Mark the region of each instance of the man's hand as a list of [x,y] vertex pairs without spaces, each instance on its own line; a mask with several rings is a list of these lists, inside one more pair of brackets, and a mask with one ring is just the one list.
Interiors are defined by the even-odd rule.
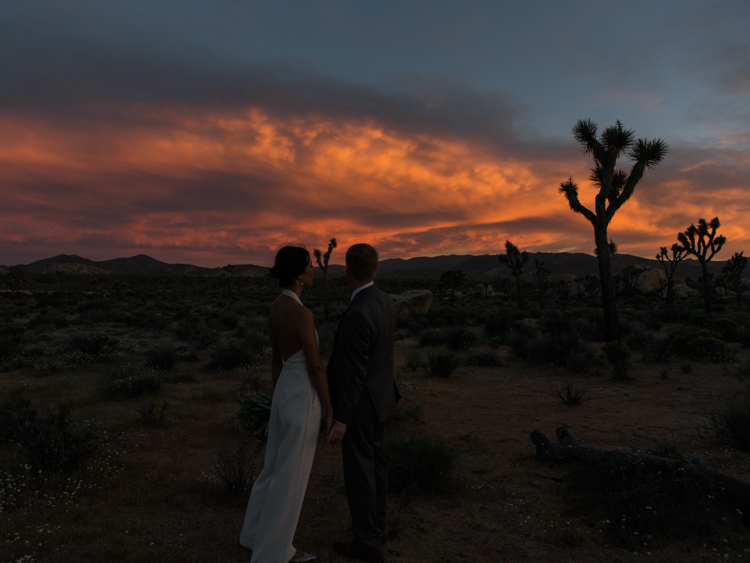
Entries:
[[326,436],[326,441],[330,429],[333,423],[333,414],[327,414],[321,421],[321,428],[320,432]]
[[346,425],[334,421],[328,432],[326,439],[326,443],[332,445],[336,445],[340,443],[346,431]]

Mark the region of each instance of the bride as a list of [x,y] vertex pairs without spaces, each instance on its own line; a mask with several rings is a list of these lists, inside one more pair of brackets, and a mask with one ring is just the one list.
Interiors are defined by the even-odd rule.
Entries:
[[264,466],[252,489],[240,538],[240,545],[252,550],[252,563],[280,563],[313,561],[315,556],[296,549],[292,544],[308,481],[321,425],[321,405],[326,414],[322,429],[327,433],[332,424],[332,409],[325,370],[320,358],[313,314],[299,300],[303,286],[312,286],[314,270],[308,250],[300,247],[285,246],[277,254],[271,275],[277,278],[282,289],[281,294],[271,305],[268,324],[272,351],[272,379],[274,388]]

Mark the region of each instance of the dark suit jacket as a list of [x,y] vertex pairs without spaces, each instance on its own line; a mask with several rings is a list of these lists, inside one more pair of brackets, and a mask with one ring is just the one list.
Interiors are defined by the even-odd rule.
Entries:
[[392,298],[375,286],[371,286],[358,293],[342,320],[334,339],[333,347],[327,370],[328,380],[335,420],[343,424],[384,422],[393,412],[395,404],[393,379],[394,369],[394,336],[396,324],[396,309]]

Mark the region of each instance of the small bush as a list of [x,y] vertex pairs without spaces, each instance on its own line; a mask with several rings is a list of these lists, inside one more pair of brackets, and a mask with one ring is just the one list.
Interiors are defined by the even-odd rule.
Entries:
[[400,494],[426,494],[447,491],[450,484],[450,474],[457,464],[459,456],[458,452],[443,439],[436,436],[411,436],[404,438],[390,438],[385,445],[385,452],[388,471],[388,487],[390,491]]
[[233,339],[217,344],[211,352],[205,367],[212,370],[229,371],[242,366],[250,365],[254,359],[254,350],[250,349],[245,343]]
[[443,345],[448,343],[448,336],[446,330],[436,329],[428,329],[421,333],[419,344],[420,347],[437,346]]
[[482,352],[480,353],[471,354],[466,357],[465,364],[469,366],[488,367],[502,367],[503,363],[500,357],[496,353],[490,352]]
[[177,360],[177,354],[173,348],[165,346],[157,346],[146,351],[146,365],[155,369],[167,371],[173,368]]
[[0,442],[10,442],[18,448],[21,455],[27,459],[32,468],[49,472],[56,472],[76,467],[81,461],[95,455],[99,450],[99,442],[96,436],[70,420],[70,409],[63,405],[56,411],[43,410],[39,412],[31,409],[25,402],[20,408],[4,410],[0,413]]
[[161,426],[163,423],[167,406],[167,401],[164,401],[157,413],[155,403],[151,398],[140,405],[136,410],[141,416],[141,420],[147,427]]
[[66,345],[70,348],[91,356],[98,356],[110,354],[116,350],[118,346],[117,340],[105,334],[95,333],[78,333],[70,336],[66,341]]
[[725,318],[720,318],[714,320],[707,324],[707,328],[720,334],[722,340],[726,341],[728,340],[732,340],[736,332],[741,327],[736,321]]
[[433,377],[439,377],[448,378],[460,364],[458,356],[452,353],[434,352],[429,352],[427,358],[428,370],[428,374]]
[[671,355],[671,349],[669,339],[665,338],[653,337],[651,341],[642,348],[642,357],[643,361],[651,363],[660,363],[668,361]]
[[120,378],[115,379],[109,383],[105,390],[105,395],[112,398],[121,399],[128,399],[159,391],[162,386],[162,380],[160,375],[152,371],[145,371],[140,370],[135,374]]
[[586,342],[580,342],[569,351],[569,353],[564,365],[566,371],[573,373],[583,373],[592,370],[597,370],[604,367],[604,361],[602,356],[595,346]]
[[615,341],[611,341],[606,344],[603,349],[605,351],[608,360],[610,364],[630,361],[631,357],[631,353],[629,347],[624,343]]
[[271,404],[271,398],[262,394],[251,395],[247,394],[239,394],[236,399],[241,406],[232,417],[241,432],[253,435],[265,443],[268,437],[268,425],[270,420]]
[[579,405],[590,399],[590,394],[587,398],[587,396],[591,390],[591,385],[577,383],[568,379],[564,379],[559,387],[552,390],[548,395],[558,400],[563,404],[567,406],[574,406]]
[[225,493],[232,496],[240,495],[249,491],[255,479],[253,467],[253,462],[259,451],[258,447],[251,452],[249,445],[246,441],[242,441],[234,452],[227,447],[222,448],[216,455],[213,462],[214,475],[222,485]]
[[447,342],[449,347],[453,350],[465,350],[469,349],[476,344],[477,337],[473,332],[462,327],[458,328],[454,328],[448,331],[447,336]]
[[405,368],[412,372],[416,372],[419,368],[423,366],[425,362],[424,358],[421,353],[414,349],[409,349],[406,353],[404,364]]
[[750,452],[750,395],[747,394],[743,397],[731,400],[726,403],[711,413],[711,425],[721,439],[731,443],[740,451]]

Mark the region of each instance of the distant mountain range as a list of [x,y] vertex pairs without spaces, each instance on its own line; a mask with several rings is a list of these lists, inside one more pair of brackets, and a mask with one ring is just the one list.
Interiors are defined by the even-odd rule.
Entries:
[[[33,273],[52,273],[58,271],[76,274],[121,275],[225,276],[223,268],[208,268],[187,264],[169,264],[141,254],[130,258],[119,258],[103,261],[94,261],[75,255],[61,255],[37,261],[27,265],[20,265],[23,270]],[[437,278],[447,270],[460,269],[470,278],[478,280],[490,280],[499,276],[509,276],[509,269],[498,261],[497,255],[463,255],[386,259],[379,263],[378,276],[425,278]],[[579,278],[588,275],[598,275],[598,262],[595,256],[582,253],[541,253],[530,253],[524,277],[531,276],[535,259],[544,262],[546,268],[556,275],[572,274]],[[656,260],[624,254],[618,254],[613,257],[613,273],[618,273],[628,266],[640,264],[653,268],[662,268],[661,264]],[[687,259],[678,265],[677,274],[680,278],[698,279],[702,274],[698,260]],[[233,276],[258,276],[267,274],[268,267],[248,264],[234,266]],[[330,264],[328,276],[339,277],[344,275],[344,266]],[[711,261],[709,265],[709,272],[718,275],[726,261]],[[316,267],[316,275],[321,276],[322,272]],[[8,266],[0,266],[0,271],[7,270]]]

